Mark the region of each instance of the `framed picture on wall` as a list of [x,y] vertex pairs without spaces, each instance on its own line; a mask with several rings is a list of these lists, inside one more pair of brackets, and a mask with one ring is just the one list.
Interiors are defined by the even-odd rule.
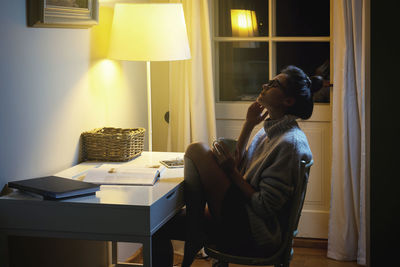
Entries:
[[98,24],[99,0],[27,0],[27,18],[28,26],[33,27],[47,27],[70,28],[88,28],[94,25]]

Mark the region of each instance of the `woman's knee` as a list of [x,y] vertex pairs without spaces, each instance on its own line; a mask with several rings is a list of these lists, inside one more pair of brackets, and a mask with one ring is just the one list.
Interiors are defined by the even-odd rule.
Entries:
[[196,160],[196,158],[201,157],[201,156],[206,154],[210,149],[209,149],[208,145],[202,142],[193,142],[195,143],[191,143],[187,148],[184,155],[192,160]]

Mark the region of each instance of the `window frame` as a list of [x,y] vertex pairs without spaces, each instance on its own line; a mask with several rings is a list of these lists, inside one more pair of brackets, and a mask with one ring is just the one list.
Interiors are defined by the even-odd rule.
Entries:
[[[219,43],[224,42],[231,42],[231,43],[239,41],[260,42],[264,42],[268,43],[269,55],[269,68],[268,79],[272,79],[277,74],[276,44],[280,42],[322,42],[329,43],[330,51],[330,76],[332,81],[333,73],[333,65],[332,58],[333,60],[332,42],[333,38],[332,25],[332,0],[330,0],[330,25],[329,27],[330,31],[329,36],[302,36],[290,37],[276,36],[276,0],[264,0],[268,2],[268,36],[250,37],[225,37],[217,36],[218,28],[218,20],[216,19],[218,16],[218,2],[222,0],[210,0],[210,7],[212,16],[210,16],[212,37],[212,50],[213,70],[215,94],[215,103],[245,103],[250,101],[237,100],[239,101],[220,101],[219,74]],[[324,105],[330,105],[332,98],[332,91],[330,94],[330,103],[320,103],[316,102],[315,104]]]

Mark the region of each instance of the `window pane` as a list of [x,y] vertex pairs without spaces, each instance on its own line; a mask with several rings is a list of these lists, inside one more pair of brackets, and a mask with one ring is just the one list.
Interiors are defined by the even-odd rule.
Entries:
[[293,0],[278,0],[276,3],[276,32],[277,36],[330,36],[330,5],[329,0],[309,0],[305,1]]
[[220,0],[218,3],[218,36],[229,37],[247,37],[266,36],[268,33],[268,0]]
[[[305,71],[307,75],[311,76],[316,75],[321,75],[324,79],[329,80],[329,76],[330,72],[329,67],[330,51],[328,42],[283,42],[276,44],[276,48],[277,68],[278,72],[288,65],[294,65],[299,67]],[[314,99],[317,102],[329,102],[329,87],[326,87],[317,92]]]
[[220,101],[254,100],[258,95],[261,89],[261,85],[268,80],[269,66],[268,43],[264,42],[223,42],[219,44],[219,85],[220,93],[219,97]]

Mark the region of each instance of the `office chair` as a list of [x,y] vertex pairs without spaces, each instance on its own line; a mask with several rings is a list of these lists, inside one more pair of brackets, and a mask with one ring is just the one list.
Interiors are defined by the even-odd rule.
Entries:
[[289,267],[290,261],[293,255],[293,238],[297,235],[298,231],[297,229],[305,198],[306,192],[310,169],[313,163],[312,159],[310,162],[301,161],[299,172],[299,177],[304,177],[299,183],[296,188],[293,196],[287,231],[284,234],[281,245],[275,254],[267,258],[244,257],[232,255],[219,251],[214,245],[208,244],[204,247],[206,254],[217,261],[213,263],[213,267],[228,267],[229,263],[260,266],[265,265],[273,265],[276,267]]

